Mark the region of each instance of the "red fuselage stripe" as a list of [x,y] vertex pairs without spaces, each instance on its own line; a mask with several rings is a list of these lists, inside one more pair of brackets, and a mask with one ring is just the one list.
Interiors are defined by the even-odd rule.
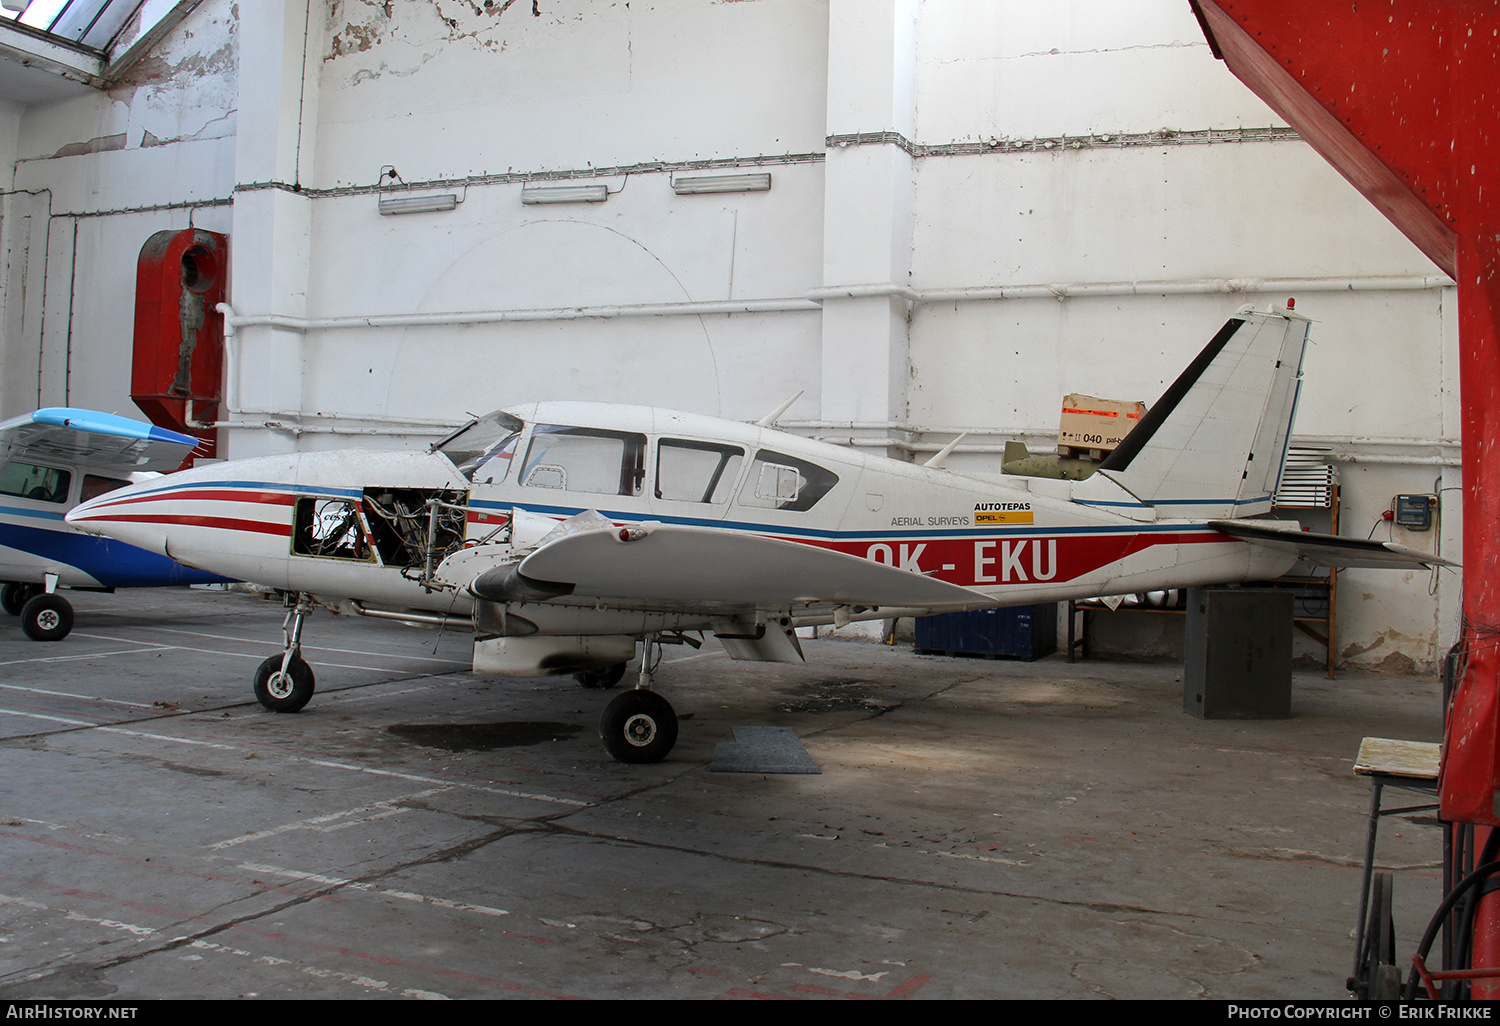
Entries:
[[293,505],[294,497],[290,494],[281,492],[215,489],[150,494],[98,503],[94,509],[101,510],[138,503],[196,501],[204,500],[255,503],[274,505]]
[[110,522],[133,523],[156,523],[180,526],[191,526],[260,533],[283,536],[291,536],[291,526],[285,523],[274,523],[236,518],[166,514],[123,514],[88,518]]

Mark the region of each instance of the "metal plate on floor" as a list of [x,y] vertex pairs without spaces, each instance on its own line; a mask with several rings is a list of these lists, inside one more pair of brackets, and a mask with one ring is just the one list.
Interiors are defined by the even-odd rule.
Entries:
[[821,774],[821,769],[812,759],[795,733],[790,728],[762,726],[744,727],[731,727],[736,741],[718,743],[709,769],[713,772],[777,774]]

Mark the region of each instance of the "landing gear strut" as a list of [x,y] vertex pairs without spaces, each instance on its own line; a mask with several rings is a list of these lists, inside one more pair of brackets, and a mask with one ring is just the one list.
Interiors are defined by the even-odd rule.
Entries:
[[622,662],[597,669],[585,670],[574,673],[573,676],[580,686],[585,688],[606,690],[614,688],[623,678],[627,668],[627,664]]
[[288,612],[283,624],[285,646],[282,654],[269,657],[257,669],[254,681],[255,696],[263,707],[274,712],[295,713],[306,705],[314,693],[315,679],[312,669],[300,656],[300,638],[305,617],[312,610],[312,604],[304,595],[287,596]]
[[639,764],[659,762],[671,751],[677,739],[678,725],[676,714],[666,699],[650,689],[653,674],[661,659],[661,638],[652,635],[644,644],[637,687],[619,695],[608,704],[601,718],[600,732],[604,747],[616,761]]

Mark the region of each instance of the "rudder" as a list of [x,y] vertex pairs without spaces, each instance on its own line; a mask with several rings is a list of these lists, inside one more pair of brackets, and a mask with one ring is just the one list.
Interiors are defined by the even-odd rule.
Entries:
[[1087,504],[1091,498],[1084,491],[1097,491],[1096,504],[1119,508],[1134,505],[1142,515],[1176,518],[1240,518],[1269,512],[1282,469],[1301,380],[1301,365],[1310,322],[1306,318],[1276,310],[1259,312],[1247,307],[1231,318],[1100,466],[1097,475],[1122,487],[1135,502],[1106,501],[1103,487],[1075,489],[1074,498]]

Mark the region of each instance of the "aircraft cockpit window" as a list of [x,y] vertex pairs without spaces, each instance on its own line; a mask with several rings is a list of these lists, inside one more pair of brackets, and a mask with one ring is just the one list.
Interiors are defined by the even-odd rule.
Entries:
[[[498,453],[507,438],[519,436],[525,424],[518,418],[503,412],[495,412],[485,417],[472,420],[466,425],[432,446],[432,451],[443,452],[457,467],[466,468],[473,462],[475,470],[483,463],[482,456]],[[473,469],[464,469],[466,475],[472,475]]]
[[467,479],[476,484],[495,484],[503,482],[507,475],[522,431],[518,430],[510,433],[497,441],[491,446],[477,455],[459,465],[458,469]]
[[810,509],[838,483],[837,474],[799,458],[761,449],[757,454],[748,479],[739,497],[739,503],[746,507],[802,511]]
[[370,562],[374,556],[367,529],[356,503],[340,499],[304,497],[296,499],[292,548],[297,555]]
[[521,473],[521,485],[588,493],[639,496],[643,491],[646,438],[641,434],[555,425],[536,425]]
[[656,498],[680,501],[721,504],[727,501],[744,459],[744,450],[739,447],[714,443],[663,438],[658,445]]
[[61,504],[67,501],[71,478],[70,472],[54,468],[42,467],[11,460],[0,471],[0,494],[53,503]]

